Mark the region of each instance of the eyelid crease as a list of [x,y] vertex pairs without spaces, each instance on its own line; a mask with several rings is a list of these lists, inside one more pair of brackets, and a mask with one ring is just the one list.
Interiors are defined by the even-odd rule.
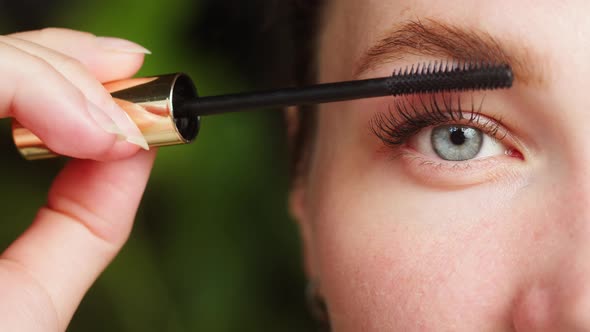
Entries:
[[369,123],[371,132],[387,146],[394,147],[399,146],[423,129],[432,126],[454,123],[476,127],[497,140],[502,141],[508,135],[508,131],[502,127],[501,119],[496,120],[483,116],[487,119],[482,122],[482,112],[485,94],[477,107],[473,93],[471,95],[471,105],[469,111],[464,110],[461,99],[461,94],[440,93],[427,95],[428,100],[424,101],[424,95],[418,95],[396,98],[393,103],[388,106],[388,113],[376,113]]

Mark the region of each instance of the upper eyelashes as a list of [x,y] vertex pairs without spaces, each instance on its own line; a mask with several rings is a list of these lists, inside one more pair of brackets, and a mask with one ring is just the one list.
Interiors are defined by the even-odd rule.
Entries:
[[495,121],[481,115],[484,100],[485,96],[477,103],[472,93],[469,107],[464,107],[460,94],[431,94],[426,96],[422,95],[417,95],[404,98],[396,98],[394,102],[389,108],[389,113],[377,113],[370,122],[370,129],[386,146],[398,146],[404,143],[410,138],[424,128],[437,125],[453,123],[467,124],[478,128],[494,138],[501,140],[508,134],[502,130],[499,121]]

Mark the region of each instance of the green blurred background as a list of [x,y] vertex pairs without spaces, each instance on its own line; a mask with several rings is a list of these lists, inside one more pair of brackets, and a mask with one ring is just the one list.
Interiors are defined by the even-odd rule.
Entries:
[[[193,145],[160,149],[153,173],[135,223],[133,234],[121,253],[89,292],[74,318],[68,331],[306,331],[312,329],[305,305],[304,284],[297,227],[287,214],[288,168],[282,114],[276,110],[241,114],[233,114],[203,119],[200,136]],[[272,24],[277,18],[260,17],[258,10],[247,1],[183,0],[99,0],[87,1],[1,0],[0,5],[0,34],[49,26],[65,27],[92,32],[97,35],[122,37],[138,42],[152,51],[139,75],[150,75],[182,71],[194,78],[201,96],[258,88],[269,82],[270,72],[281,72],[281,65],[272,69],[265,65],[281,63],[281,57],[290,52],[288,47],[277,47],[270,35],[258,34],[259,29],[277,32]],[[27,227],[44,201],[52,179],[64,164],[64,160],[29,162],[22,160],[12,145],[8,120],[2,120],[0,129],[3,173],[0,206],[3,215],[0,233],[0,249],[4,248]],[[285,58],[285,68],[292,64]]]

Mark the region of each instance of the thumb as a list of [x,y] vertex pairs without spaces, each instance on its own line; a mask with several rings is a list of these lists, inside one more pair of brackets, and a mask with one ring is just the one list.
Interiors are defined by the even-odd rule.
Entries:
[[88,289],[121,248],[128,236],[155,157],[155,151],[137,153],[133,158],[105,163],[88,160],[72,160],[56,179],[49,194],[47,206],[41,209],[32,225],[0,257],[0,331],[12,330],[17,331],[64,331],[84,295]]

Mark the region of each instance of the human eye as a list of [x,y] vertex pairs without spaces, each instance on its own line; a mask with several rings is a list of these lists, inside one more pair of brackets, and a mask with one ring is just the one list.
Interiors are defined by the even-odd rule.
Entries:
[[481,182],[493,175],[497,177],[499,170],[507,168],[512,163],[524,160],[519,143],[504,126],[500,120],[482,113],[484,97],[476,103],[473,96],[466,101],[461,99],[462,95],[438,94],[395,99],[388,112],[376,114],[371,121],[371,130],[394,155],[404,160],[410,173],[429,181],[454,185],[463,185]]
[[508,148],[497,139],[476,126],[457,124],[446,124],[433,127],[424,128],[408,140],[408,146],[413,148],[417,151],[433,158],[439,158],[446,161],[453,161],[458,162],[491,157],[501,155],[507,153]]

